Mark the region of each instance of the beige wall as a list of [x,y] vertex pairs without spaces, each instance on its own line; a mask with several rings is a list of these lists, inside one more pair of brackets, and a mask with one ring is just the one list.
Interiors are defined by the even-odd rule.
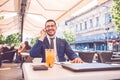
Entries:
[[[78,32],[76,32],[76,37],[86,36],[98,34],[106,33],[107,31],[106,32],[105,28],[108,27],[110,28],[109,32],[114,31],[115,31],[114,25],[111,23],[106,25],[105,22],[105,13],[110,12],[110,8],[112,4],[112,0],[105,0],[106,1],[108,1],[106,3],[99,5],[98,5],[84,13],[81,14],[77,17],[68,22],[68,25],[72,27],[74,27],[72,28],[76,31],[76,24],[79,28],[80,27],[80,23],[82,23],[84,26],[84,22],[87,21],[87,23],[88,29],[80,31],[79,29]],[[100,25],[96,27],[96,17],[98,16],[100,21]],[[94,27],[90,28],[90,24],[89,20],[92,19],[93,21],[93,26]],[[101,3],[103,3],[102,2],[102,1],[104,2],[104,0],[103,0],[102,0],[101,1],[99,0],[97,1]],[[108,10],[106,7],[103,6],[108,6]]]

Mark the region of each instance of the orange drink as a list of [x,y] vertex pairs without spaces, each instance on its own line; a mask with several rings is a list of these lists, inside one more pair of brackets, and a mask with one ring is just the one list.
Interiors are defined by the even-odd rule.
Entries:
[[46,62],[46,63],[49,67],[53,67],[54,65],[55,56],[54,58],[55,55],[54,54],[54,49],[45,49]]

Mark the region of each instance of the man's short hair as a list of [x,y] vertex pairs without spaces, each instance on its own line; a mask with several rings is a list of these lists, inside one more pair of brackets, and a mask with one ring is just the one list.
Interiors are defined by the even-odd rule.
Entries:
[[51,19],[50,19],[46,21],[45,25],[46,27],[46,23],[49,22],[54,22],[55,26],[56,24],[55,20]]

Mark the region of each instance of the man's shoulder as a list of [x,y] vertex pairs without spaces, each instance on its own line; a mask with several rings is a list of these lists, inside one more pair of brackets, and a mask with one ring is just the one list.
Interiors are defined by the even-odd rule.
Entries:
[[65,39],[56,37],[57,40],[62,41],[67,41]]

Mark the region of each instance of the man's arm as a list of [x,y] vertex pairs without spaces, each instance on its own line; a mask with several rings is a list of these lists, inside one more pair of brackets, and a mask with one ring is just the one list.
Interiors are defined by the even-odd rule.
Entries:
[[72,49],[66,40],[65,41],[65,50],[66,54],[70,60],[72,60],[76,58],[80,58],[79,57]]
[[46,37],[46,33],[45,29],[43,29],[40,31],[40,35],[41,35],[39,39],[40,40],[37,40],[36,44],[31,48],[30,52],[30,56],[34,58],[37,57],[42,57],[42,59],[43,57],[42,62],[45,62],[45,48],[43,42],[44,38]]
[[34,58],[37,57],[43,57],[44,55],[43,56],[44,52],[44,49],[43,42],[39,40],[37,40],[36,44],[31,48],[30,52],[30,56]]
[[65,43],[66,53],[69,59],[72,60],[72,63],[83,63],[83,62],[77,54],[75,53],[65,39]]

